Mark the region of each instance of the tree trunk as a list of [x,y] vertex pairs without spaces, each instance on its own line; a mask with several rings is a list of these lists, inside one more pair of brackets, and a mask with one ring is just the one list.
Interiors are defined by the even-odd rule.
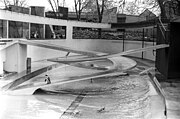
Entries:
[[161,18],[169,19],[173,19],[174,18],[178,15],[179,17],[180,13],[180,1],[178,0],[170,0],[172,1],[164,0],[157,0],[158,3],[161,10]]
[[[102,2],[101,11],[100,8],[99,2],[100,1],[96,0],[97,9],[98,15],[98,22],[101,23],[102,21],[103,14],[104,10],[104,2],[106,1],[102,0]],[[102,29],[98,29],[98,39],[101,39],[101,37],[102,33],[101,35]]]
[[98,30],[98,39],[101,39],[102,33],[101,35],[102,29],[100,27]]
[[81,11],[82,13],[81,9],[81,5],[82,3],[81,2],[83,1],[78,0],[74,0],[75,8],[77,19],[79,22],[81,19]]
[[178,10],[177,13],[178,11],[178,16],[180,16],[180,1],[178,1]]
[[166,12],[166,10],[164,4],[163,3],[167,0],[157,0],[158,3],[161,11],[161,18],[166,19],[167,19]]

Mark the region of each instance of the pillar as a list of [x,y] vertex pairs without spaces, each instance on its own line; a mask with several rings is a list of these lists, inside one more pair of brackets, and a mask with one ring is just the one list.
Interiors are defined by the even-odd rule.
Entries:
[[26,70],[26,65],[27,61],[26,63],[27,59],[27,45],[21,44],[17,44],[18,46],[18,66],[17,64],[18,68],[18,71],[16,72],[21,72],[25,70]]
[[69,25],[67,25],[66,28],[66,40],[72,40],[73,38],[72,39],[73,33],[73,26]]
[[2,56],[2,52],[0,50],[0,75],[3,74],[3,61]]
[[31,39],[31,23],[29,23],[29,39]]
[[17,72],[19,73],[25,70],[26,70],[26,66],[27,52],[27,45],[19,44],[15,44],[11,46],[6,49],[6,57],[5,66],[5,70],[9,72]]
[[43,39],[45,39],[45,24],[43,24]]
[[6,23],[7,27],[6,25],[7,30],[7,34],[6,38],[9,38],[9,22],[8,19]]

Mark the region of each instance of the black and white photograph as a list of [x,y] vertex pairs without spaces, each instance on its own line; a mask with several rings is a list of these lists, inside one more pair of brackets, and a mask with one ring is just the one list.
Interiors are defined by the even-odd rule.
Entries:
[[180,0],[0,0],[0,119],[180,119],[180,46],[180,7]]

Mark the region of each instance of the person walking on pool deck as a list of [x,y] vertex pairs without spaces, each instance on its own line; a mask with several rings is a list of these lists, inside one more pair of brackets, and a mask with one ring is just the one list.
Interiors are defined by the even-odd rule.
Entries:
[[51,84],[51,81],[49,76],[47,75],[46,76],[45,74],[46,78],[45,80],[46,84]]

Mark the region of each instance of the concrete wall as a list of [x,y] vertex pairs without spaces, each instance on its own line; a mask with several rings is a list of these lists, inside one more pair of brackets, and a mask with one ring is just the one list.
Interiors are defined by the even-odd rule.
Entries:
[[[17,56],[18,52],[17,54],[18,51],[14,49],[18,49],[17,46],[18,45],[11,45],[13,46],[9,47],[6,49],[5,62],[4,66],[6,66],[4,68],[5,70],[10,72],[17,71],[17,63],[18,57]],[[14,55],[13,58],[10,56]]]
[[0,54],[0,75],[3,74],[3,61],[5,61],[4,55],[5,56],[3,51],[1,49]]
[[[53,44],[75,48],[81,50],[86,50],[102,52],[107,53],[118,53],[123,51],[123,41],[111,40],[98,40],[92,39],[94,40],[82,39],[75,39],[71,41],[65,40],[43,40],[43,42],[47,42]],[[28,46],[27,51],[28,51],[27,56],[32,58],[32,61],[42,60],[45,59],[57,57],[61,57],[65,56],[66,52],[52,50],[50,49],[42,48],[34,46]],[[128,50],[142,47],[142,41],[125,41],[124,51]],[[148,51],[143,53],[145,59],[155,60],[155,56],[153,53],[153,51]],[[146,42],[144,47],[151,46],[154,44],[152,42]],[[137,54],[133,54],[130,56],[142,57],[142,53],[135,53]]]
[[25,45],[15,44],[10,47],[6,48],[6,50],[2,50],[2,57],[3,55],[2,59],[4,63],[3,66],[4,64],[4,70],[5,70],[9,72],[20,72],[24,71],[25,68],[26,70],[26,66],[27,46]]

